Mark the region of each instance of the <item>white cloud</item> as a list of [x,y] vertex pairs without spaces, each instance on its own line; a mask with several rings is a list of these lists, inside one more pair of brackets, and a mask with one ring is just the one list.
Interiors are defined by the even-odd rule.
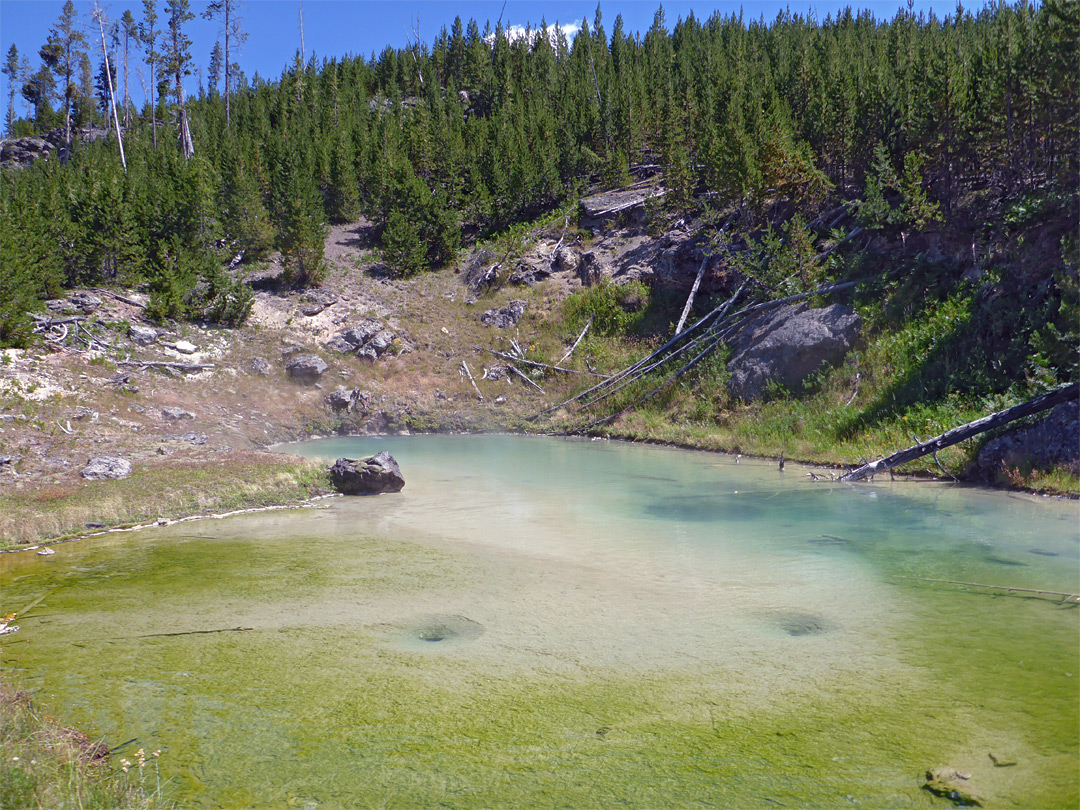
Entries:
[[[553,47],[557,45],[557,33],[560,29],[568,41],[572,41],[573,37],[582,29],[582,21],[574,21],[557,26],[548,25],[549,40]],[[533,44],[541,32],[538,26],[527,32],[526,27],[521,25],[511,25],[506,31],[506,35],[511,42],[524,38],[527,34],[531,36]],[[494,34],[486,38],[489,44],[494,44]]]

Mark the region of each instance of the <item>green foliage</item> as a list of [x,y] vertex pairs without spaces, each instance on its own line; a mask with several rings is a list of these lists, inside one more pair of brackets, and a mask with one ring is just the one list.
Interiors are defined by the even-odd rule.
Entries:
[[770,224],[758,244],[750,248],[737,261],[737,266],[740,271],[760,284],[776,298],[808,291],[821,285],[825,281],[826,266],[816,260],[817,253],[811,232],[800,215],[796,214],[784,223],[778,233]]
[[158,252],[154,276],[150,284],[151,297],[145,312],[147,317],[160,322],[169,319],[191,320],[237,327],[246,320],[253,302],[251,291],[244,283],[225,274],[213,254],[192,249],[175,237]]
[[426,265],[426,250],[420,236],[419,229],[414,225],[399,211],[392,211],[383,235],[383,258],[390,268],[400,275],[407,277],[422,271]]
[[568,324],[575,330],[581,330],[587,321],[592,318],[592,330],[599,335],[612,336],[623,335],[633,330],[644,318],[649,301],[650,289],[640,282],[632,282],[620,286],[605,278],[599,284],[577,291],[566,300],[564,313]]

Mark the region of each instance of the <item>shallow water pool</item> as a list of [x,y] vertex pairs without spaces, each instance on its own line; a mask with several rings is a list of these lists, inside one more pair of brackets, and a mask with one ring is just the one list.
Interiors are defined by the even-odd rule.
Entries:
[[1077,807],[1080,746],[1078,610],[1047,598],[924,582],[928,578],[1076,593],[1080,588],[1080,523],[1077,503],[910,482],[844,485],[807,479],[797,467],[632,444],[503,436],[417,437],[308,441],[289,450],[326,459],[391,450],[408,481],[401,494],[325,501],[317,508],[184,523],[57,546],[56,556],[0,555],[0,611],[23,610],[18,633],[1,640],[4,672],[35,690],[47,710],[128,748],[162,749],[161,772],[182,804],[200,807],[948,807],[920,787],[925,770],[943,764],[971,774],[970,784],[995,807]]

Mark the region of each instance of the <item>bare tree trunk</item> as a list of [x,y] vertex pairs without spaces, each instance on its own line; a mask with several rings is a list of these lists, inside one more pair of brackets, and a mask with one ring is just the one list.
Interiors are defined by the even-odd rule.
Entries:
[[121,163],[126,173],[126,162],[122,136],[118,120],[115,95],[103,26],[103,14],[96,0],[93,15],[99,24],[104,64],[111,104],[114,127],[118,141]]
[[185,159],[190,159],[194,153],[194,149],[189,127],[186,111],[186,101],[182,83],[178,81],[179,113],[180,134],[182,151]]
[[230,41],[230,22],[231,0],[226,0],[224,5],[225,23],[225,90],[226,126],[229,127],[230,121],[230,90],[231,68]]

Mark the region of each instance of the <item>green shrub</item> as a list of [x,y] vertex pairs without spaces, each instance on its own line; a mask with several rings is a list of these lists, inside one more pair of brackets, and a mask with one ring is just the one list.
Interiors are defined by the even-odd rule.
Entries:
[[574,330],[582,329],[590,317],[593,321],[592,328],[598,334],[612,336],[625,334],[642,321],[649,302],[650,290],[643,283],[634,281],[624,285],[617,285],[605,278],[600,284],[577,292],[567,299],[565,313],[567,321]]

